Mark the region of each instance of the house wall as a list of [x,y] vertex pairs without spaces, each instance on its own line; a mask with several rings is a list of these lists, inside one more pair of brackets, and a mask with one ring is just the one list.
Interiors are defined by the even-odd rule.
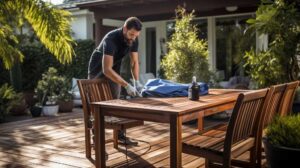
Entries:
[[[161,21],[143,22],[143,28],[140,35],[139,40],[140,70],[141,73],[146,73],[146,28],[155,28],[156,32],[156,69],[158,73],[160,65],[160,58],[161,52],[160,39],[166,39],[166,26],[168,22],[174,20],[163,20]],[[93,13],[86,10],[77,10],[79,9],[71,11],[74,17],[74,21],[72,23],[72,29],[74,32],[74,38],[79,39],[93,39],[93,24],[95,23]],[[215,71],[216,67],[216,27],[215,22],[217,18],[237,16],[246,15],[251,15],[255,13],[245,13],[243,14],[226,15],[218,16],[213,16],[198,18],[196,19],[207,19],[207,34],[209,55],[208,59],[210,64],[210,69]],[[256,40],[256,44],[257,50],[266,49],[268,40],[267,35],[257,36]],[[120,27],[124,24],[124,20],[103,19],[103,25],[105,26]]]
[[80,10],[77,8],[69,10],[72,13],[73,19],[71,23],[72,31],[72,35],[74,39],[93,39],[93,23],[95,22],[94,19],[93,13],[88,11],[89,10]]
[[168,21],[155,21],[153,22],[143,22],[143,27],[139,40],[140,47],[139,45],[140,64],[140,69],[141,73],[146,73],[146,29],[149,28],[155,28],[156,34],[156,71],[158,71],[159,70],[160,60],[161,51],[160,42],[161,39],[166,39],[166,22]]

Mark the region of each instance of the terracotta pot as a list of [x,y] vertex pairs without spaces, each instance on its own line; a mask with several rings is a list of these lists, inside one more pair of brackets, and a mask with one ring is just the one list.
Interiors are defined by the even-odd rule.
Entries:
[[36,100],[34,98],[34,91],[24,91],[23,94],[25,100],[27,104],[27,105],[31,107],[32,106],[36,103]]
[[73,101],[71,100],[66,102],[64,101],[58,101],[59,108],[59,112],[72,112],[73,106],[74,108]]
[[23,115],[27,114],[27,105],[24,98],[23,100],[22,98],[22,100],[19,105],[13,106],[10,111],[10,114],[13,115],[17,116],[19,115]]

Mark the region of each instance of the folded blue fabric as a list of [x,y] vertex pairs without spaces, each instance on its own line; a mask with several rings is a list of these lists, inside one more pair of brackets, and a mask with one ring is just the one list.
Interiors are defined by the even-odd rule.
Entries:
[[[190,84],[184,84],[172,82],[167,80],[159,79],[151,79],[153,80],[148,80],[148,81],[145,85],[142,91],[142,96],[145,97],[179,97],[188,96],[188,86],[189,88]],[[199,90],[199,94],[202,95],[208,94],[208,90],[209,88],[207,84],[205,83],[199,82],[200,89]]]

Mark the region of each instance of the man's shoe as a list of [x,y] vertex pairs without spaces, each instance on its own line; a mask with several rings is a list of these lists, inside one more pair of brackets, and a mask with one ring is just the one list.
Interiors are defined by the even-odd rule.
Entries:
[[122,137],[118,137],[118,142],[121,144],[126,145],[137,146],[138,144],[138,142],[130,140],[130,139],[124,136],[120,136]]

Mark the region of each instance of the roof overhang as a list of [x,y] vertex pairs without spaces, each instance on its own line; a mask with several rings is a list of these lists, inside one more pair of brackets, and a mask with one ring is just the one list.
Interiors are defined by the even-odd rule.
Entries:
[[[98,17],[103,18],[107,18],[122,19],[126,18],[130,16],[137,16],[142,20],[146,20],[169,19],[174,18],[175,14],[174,11],[178,5],[184,6],[188,11],[195,10],[196,16],[208,16],[229,14],[250,12],[254,12],[259,4],[260,0],[204,0],[98,0],[96,1],[92,1],[76,4],[81,9],[88,9],[94,12]],[[227,7],[238,8],[233,11],[229,11]]]

